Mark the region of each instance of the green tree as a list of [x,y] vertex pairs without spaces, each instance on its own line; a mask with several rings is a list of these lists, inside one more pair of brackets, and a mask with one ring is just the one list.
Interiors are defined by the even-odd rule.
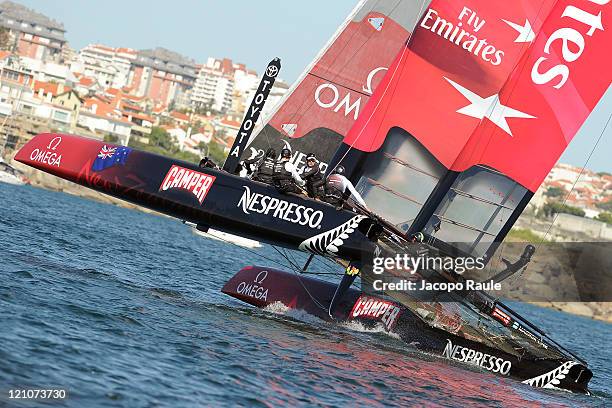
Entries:
[[198,146],[197,147],[199,151],[200,149],[201,154],[205,156],[208,154],[209,149],[209,145],[203,142],[199,142]]
[[111,143],[116,144],[120,141],[119,140],[118,136],[110,134],[105,134],[103,140],[104,142],[108,142]]
[[601,212],[595,219],[612,225],[612,213],[606,212]]
[[149,137],[150,143],[151,145],[159,147],[166,150],[171,150],[175,146],[171,136],[167,131],[160,127],[152,127],[151,133]]
[[219,138],[223,139],[228,136],[227,135],[228,133],[226,129],[220,129],[215,132],[215,136]]
[[558,213],[565,213],[583,217],[585,216],[585,212],[582,209],[564,204],[557,202],[551,202],[553,203],[548,203],[543,206],[542,210],[546,216],[553,216]]
[[220,164],[224,162],[227,156],[225,152],[224,151],[223,147],[216,143],[212,142],[210,143],[209,144],[209,157],[211,157],[216,163]]
[[597,207],[608,212],[612,212],[612,200],[608,200],[610,201],[600,202],[595,204]]
[[4,27],[0,27],[0,50],[4,50],[9,51],[12,47],[10,35],[8,29]]
[[567,194],[566,190],[560,187],[556,187],[552,186],[554,187],[549,187],[544,194],[546,196],[552,198],[559,198],[564,196]]

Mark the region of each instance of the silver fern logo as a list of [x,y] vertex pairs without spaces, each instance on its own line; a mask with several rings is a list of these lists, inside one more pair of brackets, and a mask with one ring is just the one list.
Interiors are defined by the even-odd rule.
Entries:
[[299,247],[300,250],[307,251],[319,255],[334,255],[338,253],[338,248],[342,246],[345,240],[352,234],[359,224],[359,222],[367,217],[361,215],[357,215],[346,222],[337,227],[314,236],[302,242]]
[[571,368],[579,363],[572,361],[567,361],[560,366],[546,373],[536,377],[522,381],[524,383],[535,387],[548,388],[554,388],[560,384],[560,381],[564,379],[568,375]]

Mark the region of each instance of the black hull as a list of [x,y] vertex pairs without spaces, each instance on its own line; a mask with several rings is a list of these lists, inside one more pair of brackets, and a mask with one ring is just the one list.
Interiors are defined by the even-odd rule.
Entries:
[[[384,304],[391,304],[399,312],[381,313],[379,317],[355,315],[363,293],[354,289],[349,289],[335,311],[333,320],[340,321],[356,320],[368,327],[380,324],[387,330],[398,335],[405,343],[422,351],[461,363],[462,357],[475,353],[481,353],[483,358],[473,360],[479,361],[480,369],[498,375],[512,378],[533,386],[545,388],[557,388],[579,393],[588,393],[588,383],[592,376],[592,372],[580,362],[564,359],[537,359],[527,353],[519,357],[484,345],[427,324],[411,310],[399,303],[386,299],[378,299]],[[222,291],[227,294],[251,305],[262,308],[274,303],[279,302],[290,308],[301,310],[325,320],[332,320],[328,315],[327,308],[337,287],[332,283],[302,275],[261,267],[245,267],[224,285]]]
[[[171,216],[197,224],[204,230],[208,227],[262,241],[279,246],[349,259],[361,258],[362,251],[371,251],[373,246],[357,229],[367,230],[369,220],[350,211],[336,209],[327,203],[292,194],[280,194],[274,187],[230,174],[217,169],[207,168],[146,152],[128,149],[120,160],[97,163],[99,156],[105,148],[114,146],[95,140],[69,135],[41,134],[32,139],[16,154],[16,160],[54,175],[98,191]],[[337,235],[333,230],[342,229],[347,237],[333,243]],[[185,174],[201,183],[187,183]]]

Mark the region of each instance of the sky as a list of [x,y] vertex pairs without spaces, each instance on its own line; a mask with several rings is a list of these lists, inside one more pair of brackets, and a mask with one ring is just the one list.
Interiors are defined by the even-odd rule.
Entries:
[[[292,83],[324,45],[356,4],[358,0],[310,0],[306,1],[286,0],[226,0],[222,1],[200,0],[149,0],[114,0],[94,1],[72,0],[13,0],[64,23],[70,47],[79,49],[90,43],[99,43],[115,47],[127,47],[137,49],[164,47],[180,53],[201,63],[209,57],[226,57],[245,64],[261,73],[270,59],[280,57],[282,61],[281,77]],[[612,172],[612,123],[605,127],[612,113],[612,86],[577,134],[561,158],[561,162],[598,171]],[[587,158],[592,151],[592,155],[587,164]]]

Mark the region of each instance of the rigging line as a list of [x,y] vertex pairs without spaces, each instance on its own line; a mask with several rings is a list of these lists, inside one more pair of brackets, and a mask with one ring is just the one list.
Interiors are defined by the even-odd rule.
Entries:
[[276,246],[272,245],[272,248],[284,258],[290,264],[290,268],[300,269],[298,265],[293,263],[288,257],[287,255],[286,255],[277,248]]
[[315,305],[321,309],[326,311],[328,308],[321,304],[311,293],[303,282],[299,272],[295,270],[292,270],[292,271],[296,277],[302,287],[308,295]]
[[[564,206],[567,200],[573,191],[577,183],[580,179],[586,167],[598,145],[606,130],[612,118],[612,114],[610,114],[607,121],[598,138],[593,148],[589,154],[578,176],[574,182],[570,190],[564,198],[562,205]],[[557,212],[554,217],[541,241],[538,244],[536,250],[540,248],[541,244],[543,243],[553,226],[560,212]]]
[[[399,61],[392,74],[386,88],[383,92],[376,105],[355,139],[333,169],[328,173],[331,174],[335,169],[346,157],[351,149],[353,149],[354,145],[361,136],[365,128],[369,123],[378,109],[382,101],[384,95],[386,94],[394,79],[400,64],[404,57],[408,48],[409,43],[413,35],[417,28],[415,27],[410,33],[403,48]],[[421,16],[423,11],[423,7],[425,4],[426,0],[422,0],[418,15]]]
[[315,257],[314,259],[316,260],[319,265],[329,272],[334,273],[336,273],[334,268],[339,265],[335,262],[331,261],[326,258],[319,258]]
[[400,192],[394,190],[370,178],[366,178],[366,183],[370,183],[369,184],[382,190],[392,194],[405,200],[416,204],[422,206],[423,204],[412,198]]
[[[453,187],[449,189],[454,192],[458,195],[465,197],[497,207],[512,210],[516,209],[515,208],[507,206],[503,204],[494,202],[484,198],[471,194]],[[512,193],[516,187],[515,185],[511,191]]]
[[[322,305],[311,293],[302,281],[300,276],[301,270],[299,266],[292,264],[292,266],[288,268],[292,271],[300,283],[303,289],[304,289],[315,305],[324,310],[328,309]],[[272,246],[281,256],[285,257],[286,260],[291,263],[287,256],[282,253],[279,249],[274,246]]]
[[417,172],[428,176],[437,180],[439,180],[439,177],[417,167],[399,158],[394,156],[387,152],[385,152],[384,155],[389,160],[399,164],[400,165],[408,168],[413,170]]
[[341,276],[342,274],[343,273],[337,272],[338,273],[328,272],[302,272],[303,275],[326,275]]

